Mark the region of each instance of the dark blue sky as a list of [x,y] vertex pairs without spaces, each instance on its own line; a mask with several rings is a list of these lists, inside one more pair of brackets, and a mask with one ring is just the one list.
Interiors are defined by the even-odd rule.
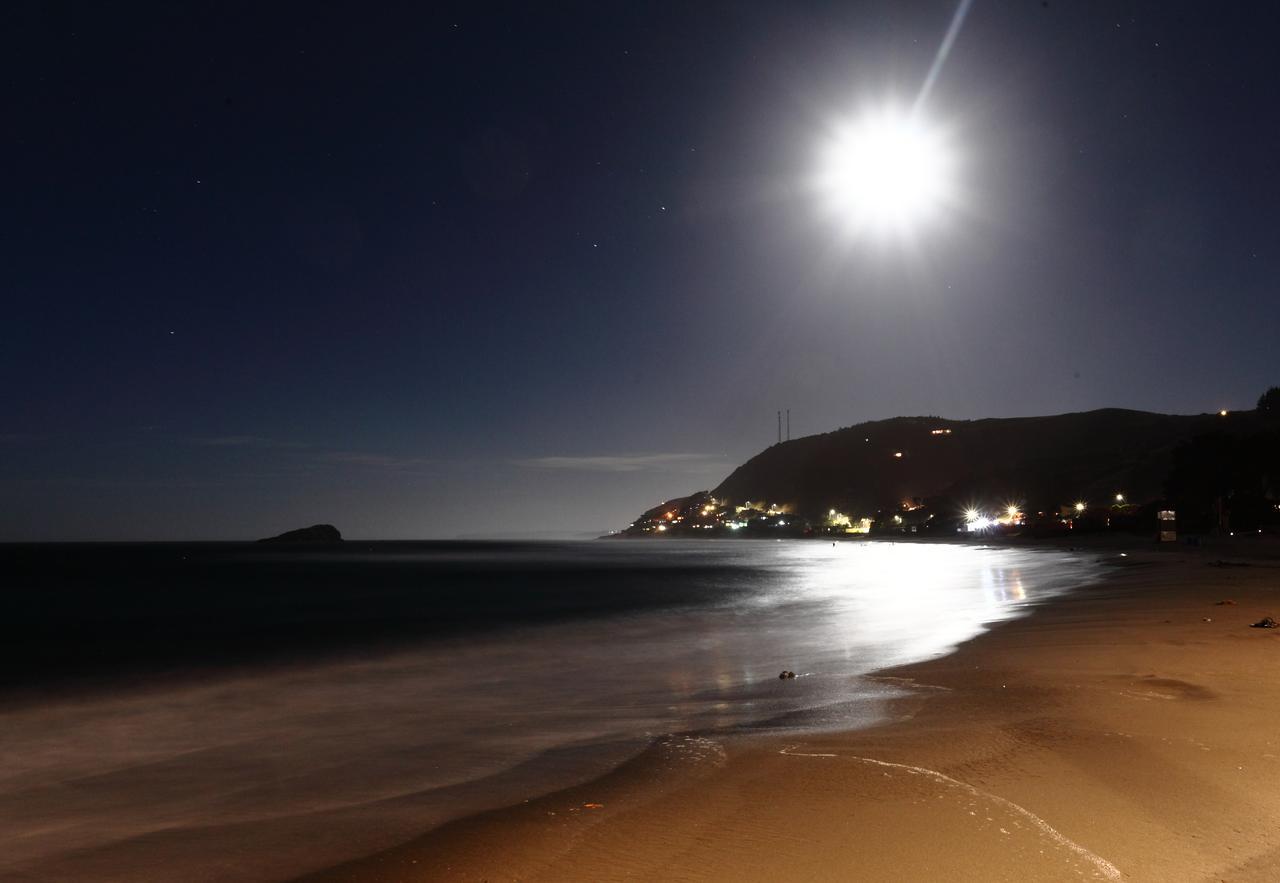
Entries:
[[927,105],[960,152],[960,204],[906,245],[853,241],[824,214],[806,185],[829,127],[869,102],[915,97],[954,11],[954,3],[430,4],[9,4],[0,14],[4,107],[0,232],[4,309],[0,427],[0,539],[246,538],[323,520],[361,538],[591,531],[623,526],[641,509],[671,495],[710,486],[773,439],[775,410],[790,407],[796,436],[903,413],[1001,417],[1118,406],[1182,413],[1248,406],[1278,379],[1280,172],[1273,21],[1260,4],[976,2]]

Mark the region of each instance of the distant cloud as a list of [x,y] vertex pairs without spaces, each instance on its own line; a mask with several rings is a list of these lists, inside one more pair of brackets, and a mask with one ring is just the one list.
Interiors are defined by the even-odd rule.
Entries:
[[187,440],[192,444],[204,447],[273,450],[283,452],[296,452],[293,463],[313,469],[318,467],[351,466],[402,471],[417,469],[434,464],[433,460],[415,456],[400,456],[375,452],[340,450],[326,450],[322,446],[251,435],[228,435],[194,438]]
[[[227,435],[188,439],[191,444],[214,448],[237,448],[271,450],[298,450],[304,462],[316,468],[344,466],[407,472],[442,466],[442,461],[424,457],[351,450],[327,450],[322,447],[252,435]],[[509,461],[520,467],[539,469],[609,473],[658,472],[695,473],[727,468],[730,464],[719,461],[712,455],[695,453],[653,453],[655,454],[576,456],[552,456]],[[453,461],[455,466],[464,461]]]
[[346,451],[335,451],[318,454],[317,460],[328,463],[402,470],[420,468],[436,462],[428,458],[400,456],[366,452]]
[[711,455],[687,453],[658,453],[643,455],[561,456],[534,458],[515,461],[520,465],[534,468],[602,472],[676,471],[681,472],[702,471],[721,466]]
[[248,435],[227,435],[229,436],[199,437],[191,439],[191,443],[201,446],[214,447],[245,447],[268,448],[299,448],[308,447],[304,443],[284,441],[263,437]]

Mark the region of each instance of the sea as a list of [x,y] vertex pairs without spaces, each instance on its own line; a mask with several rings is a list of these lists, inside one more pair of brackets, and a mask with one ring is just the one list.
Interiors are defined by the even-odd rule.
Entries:
[[1099,577],[1093,560],[1075,553],[937,544],[805,540],[619,541],[558,542],[347,542],[332,548],[296,548],[242,543],[0,545],[4,638],[0,655],[0,878],[42,880],[278,880],[387,849],[447,822],[596,779],[656,744],[690,745],[689,762],[715,763],[717,740],[760,733],[866,727],[886,719],[905,686],[871,676],[877,670],[943,655],[985,629]]

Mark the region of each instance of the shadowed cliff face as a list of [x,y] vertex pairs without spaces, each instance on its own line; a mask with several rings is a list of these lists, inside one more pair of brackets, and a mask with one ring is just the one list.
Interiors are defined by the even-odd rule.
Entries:
[[1106,410],[1042,417],[958,421],[927,417],[904,417],[867,423],[774,445],[742,465],[710,493],[719,500],[773,502],[801,514],[820,515],[833,508],[845,512],[872,513],[914,498],[989,501],[1012,500],[1046,508],[1077,499],[1104,501],[1122,491],[1131,503],[1160,499],[1176,446],[1190,438],[1210,432],[1250,433],[1263,423],[1257,412],[1179,416],[1118,409]]

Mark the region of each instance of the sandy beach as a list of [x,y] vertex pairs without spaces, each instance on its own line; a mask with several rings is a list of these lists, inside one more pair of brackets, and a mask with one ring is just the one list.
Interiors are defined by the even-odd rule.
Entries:
[[1099,543],[1096,555],[1111,568],[1111,578],[1038,608],[1027,618],[1002,624],[943,658],[884,672],[878,676],[911,689],[886,725],[847,733],[686,736],[666,740],[602,780],[437,828],[411,844],[307,878],[337,881],[640,879],[687,880],[877,879],[1048,880],[1274,880],[1280,872],[1280,682],[1276,678],[1280,631],[1249,627],[1263,616],[1280,615],[1280,550],[1265,542],[1164,548],[1135,539]]

